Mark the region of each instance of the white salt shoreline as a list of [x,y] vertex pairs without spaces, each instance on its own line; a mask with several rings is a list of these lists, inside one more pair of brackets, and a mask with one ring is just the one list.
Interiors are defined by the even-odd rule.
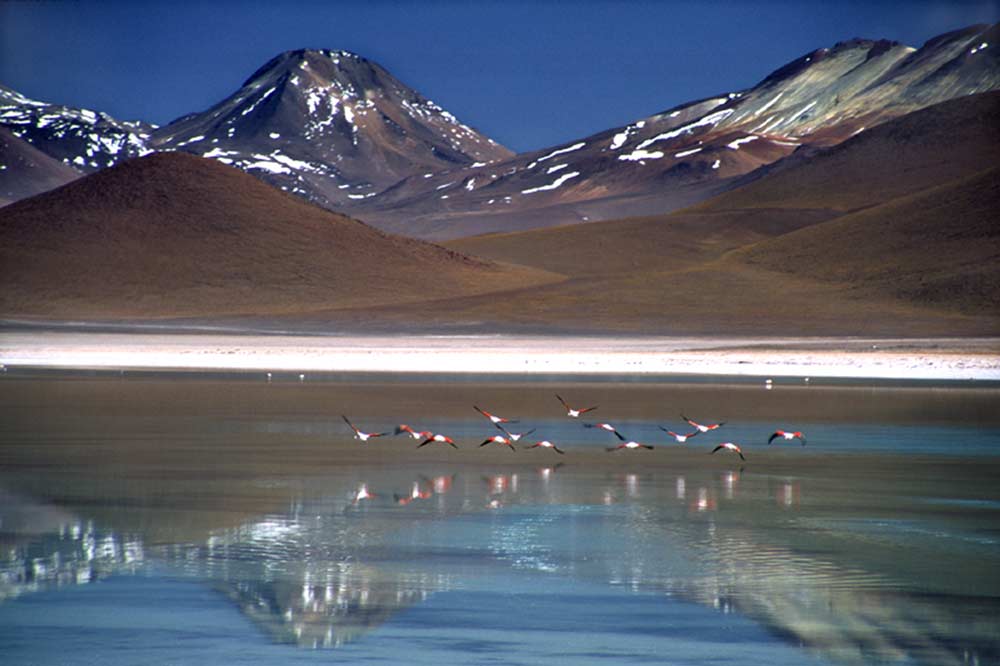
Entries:
[[103,333],[17,331],[0,333],[0,364],[9,367],[80,369],[299,372],[346,372],[611,375],[725,375],[775,377],[821,377],[935,380],[1000,380],[1000,341],[987,339],[884,340],[792,338],[776,339],[630,338],[517,336],[352,336],[336,337]]

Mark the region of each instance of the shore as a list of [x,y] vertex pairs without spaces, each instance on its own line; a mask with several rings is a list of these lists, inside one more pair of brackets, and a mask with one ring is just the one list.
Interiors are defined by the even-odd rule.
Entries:
[[819,377],[932,380],[1000,380],[1000,340],[994,338],[898,339],[815,338],[689,338],[479,335],[319,336],[70,332],[64,331],[7,331],[0,333],[0,364],[9,368],[140,370],[199,370],[297,372],[342,372],[613,375],[719,375],[777,377]]

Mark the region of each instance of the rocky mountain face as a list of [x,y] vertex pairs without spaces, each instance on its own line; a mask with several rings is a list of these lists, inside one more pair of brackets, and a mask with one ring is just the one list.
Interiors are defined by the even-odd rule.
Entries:
[[428,177],[410,177],[371,199],[356,203],[351,213],[379,226],[410,235],[443,239],[494,231],[505,231],[668,211],[699,201],[739,183],[739,177],[794,153],[832,145],[883,122],[948,99],[1000,88],[1000,31],[997,26],[976,26],[934,38],[918,49],[887,41],[852,40],[812,52],[778,69],[751,88],[695,102],[581,140],[496,163],[448,170]]
[[451,114],[398,81],[382,67],[355,54],[342,51],[299,50],[280,54],[252,75],[238,91],[210,109],[178,119],[154,133],[151,145],[157,150],[180,150],[212,158],[238,167],[284,189],[331,209],[376,195],[380,191],[408,176],[510,158],[513,153],[462,123]]
[[137,121],[119,121],[104,113],[34,100],[0,85],[0,128],[5,128],[15,137],[23,140],[42,153],[83,173],[90,173],[116,164],[122,160],[150,153],[149,141],[156,126]]
[[373,195],[407,176],[510,158],[512,152],[460,122],[455,116],[397,80],[382,67],[362,57],[343,51],[298,50],[280,54],[255,72],[238,91],[206,111],[186,115],[161,128],[143,123],[118,121],[103,113],[36,101],[0,86],[0,125],[52,158],[87,173],[153,152],[180,151],[217,159],[327,208],[338,208]]

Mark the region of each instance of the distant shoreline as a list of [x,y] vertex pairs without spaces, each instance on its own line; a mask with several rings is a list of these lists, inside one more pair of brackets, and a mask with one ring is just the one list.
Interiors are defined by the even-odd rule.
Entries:
[[689,375],[769,377],[1000,381],[1000,338],[892,339],[844,338],[742,338],[550,336],[498,335],[378,335],[306,336],[272,335],[131,333],[8,330],[0,332],[0,361],[4,366],[51,369],[318,372],[599,375]]

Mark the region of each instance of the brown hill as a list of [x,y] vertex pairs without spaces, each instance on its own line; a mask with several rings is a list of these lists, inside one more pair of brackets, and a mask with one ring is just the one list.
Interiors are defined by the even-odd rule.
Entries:
[[857,295],[895,298],[913,303],[963,311],[973,314],[985,311],[1000,315],[1000,224],[996,223],[1000,196],[1000,168],[993,168],[972,176],[838,218],[834,220],[754,244],[733,254],[733,258],[752,265],[846,286]]
[[13,135],[8,129],[0,126],[0,186],[0,206],[49,190],[79,178],[81,174],[73,168],[43,153],[26,141]]
[[0,209],[0,309],[3,314],[93,318],[195,316],[242,313],[271,314],[389,304],[459,296],[515,288],[557,278],[539,271],[471,258],[435,245],[387,235],[349,218],[315,207],[218,162],[180,153],[164,153],[137,159]]

